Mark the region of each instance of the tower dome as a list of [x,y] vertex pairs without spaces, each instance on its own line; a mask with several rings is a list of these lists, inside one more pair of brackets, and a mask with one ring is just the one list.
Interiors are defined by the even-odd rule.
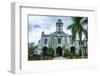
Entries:
[[62,22],[62,20],[60,19],[58,19],[58,22]]

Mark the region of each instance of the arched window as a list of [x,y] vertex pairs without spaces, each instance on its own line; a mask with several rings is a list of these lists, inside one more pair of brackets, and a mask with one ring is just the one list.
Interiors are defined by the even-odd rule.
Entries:
[[61,30],[59,27],[59,32]]
[[58,44],[61,44],[61,38],[58,38]]
[[47,38],[45,38],[45,42],[43,43],[47,44]]

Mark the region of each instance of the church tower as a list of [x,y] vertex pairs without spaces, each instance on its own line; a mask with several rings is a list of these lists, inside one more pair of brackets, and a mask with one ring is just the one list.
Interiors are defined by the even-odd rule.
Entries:
[[56,21],[56,31],[63,31],[63,23],[61,19],[58,19],[57,23]]

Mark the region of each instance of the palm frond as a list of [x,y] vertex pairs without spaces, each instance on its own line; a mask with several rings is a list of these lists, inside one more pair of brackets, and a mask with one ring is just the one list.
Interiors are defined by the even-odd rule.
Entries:
[[82,29],[83,33],[84,33],[87,40],[88,40],[88,31],[84,29]]
[[73,25],[74,24],[70,25],[66,28],[68,29],[71,29]]
[[88,24],[88,18],[83,18],[82,23],[83,24]]

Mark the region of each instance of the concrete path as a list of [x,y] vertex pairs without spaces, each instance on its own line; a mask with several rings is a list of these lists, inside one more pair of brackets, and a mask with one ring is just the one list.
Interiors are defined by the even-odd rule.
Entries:
[[53,58],[53,60],[66,60],[66,58],[62,57],[55,57],[57,58]]

